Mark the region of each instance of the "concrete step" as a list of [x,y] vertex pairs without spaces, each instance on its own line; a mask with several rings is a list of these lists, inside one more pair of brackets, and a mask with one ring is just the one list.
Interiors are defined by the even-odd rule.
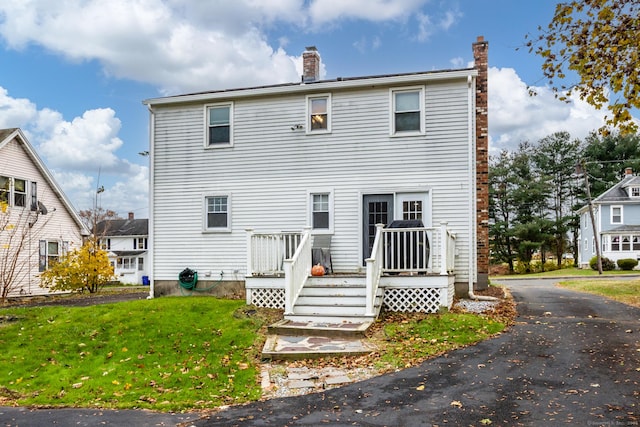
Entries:
[[262,353],[262,358],[270,360],[289,360],[339,356],[348,355],[354,356],[368,354],[378,349],[367,340],[363,338],[333,338],[318,336],[299,336],[277,335],[268,335]]
[[293,336],[319,336],[335,338],[361,338],[365,336],[366,331],[372,324],[374,320],[362,320],[349,322],[333,321],[319,321],[315,320],[309,321],[297,321],[284,319],[273,324],[268,327],[268,333],[271,334]]
[[302,296],[330,296],[332,297],[355,296],[364,298],[366,294],[366,289],[364,286],[360,287],[339,287],[319,285],[311,285],[313,286],[306,285],[302,290],[300,294]]

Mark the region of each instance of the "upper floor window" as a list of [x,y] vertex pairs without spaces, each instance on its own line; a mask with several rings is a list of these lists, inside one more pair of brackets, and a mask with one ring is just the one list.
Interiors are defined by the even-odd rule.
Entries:
[[422,133],[424,128],[423,90],[420,88],[411,88],[413,89],[392,90],[392,134],[409,133]]
[[137,238],[134,238],[133,245],[133,249],[147,249],[147,238],[141,237]]
[[611,206],[611,224],[622,224],[623,222],[623,207],[621,206]]
[[320,95],[318,96],[311,96],[307,97],[307,126],[308,132],[330,132],[331,128],[330,125],[330,121],[331,99],[330,95]]
[[[27,182],[26,180],[10,177],[0,176],[0,203],[4,203],[7,205],[17,207],[26,207],[27,199]],[[36,197],[35,188],[35,181],[32,184],[32,197]]]
[[228,230],[230,226],[229,201],[229,196],[210,196],[205,198],[205,208],[206,212],[205,223],[205,228],[208,230]]
[[230,103],[206,106],[206,127],[207,131],[206,140],[206,146],[212,147],[232,144],[232,129],[233,105]]

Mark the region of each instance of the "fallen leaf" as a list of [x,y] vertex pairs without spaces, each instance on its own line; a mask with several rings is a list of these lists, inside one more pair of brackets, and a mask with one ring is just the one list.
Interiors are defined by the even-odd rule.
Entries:
[[424,385],[421,385],[415,388],[417,389],[415,390],[422,391],[426,388],[425,387]]
[[492,424],[492,421],[490,419],[486,418],[480,421],[480,423],[484,425],[488,425]]
[[463,405],[462,404],[460,401],[452,401],[450,405],[458,408],[462,408]]

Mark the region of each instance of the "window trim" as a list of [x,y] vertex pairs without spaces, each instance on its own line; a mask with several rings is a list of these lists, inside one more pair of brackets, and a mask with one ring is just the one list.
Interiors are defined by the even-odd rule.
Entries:
[[[306,134],[326,134],[331,133],[332,129],[332,98],[331,93],[324,93],[320,94],[306,95]],[[327,108],[326,106],[327,125],[326,129],[312,129],[311,123],[312,121],[312,112],[311,105],[312,101],[317,99],[326,99]]]
[[[204,106],[204,149],[214,149],[227,148],[233,146],[234,142],[234,103],[230,100],[229,102],[225,102],[206,104]],[[219,108],[222,107],[229,107],[229,142],[225,143],[209,143],[209,137],[210,133],[209,130],[210,126],[209,121],[209,110],[212,108]]]
[[[315,235],[318,234],[334,234],[335,205],[334,202],[334,189],[310,189],[307,193],[307,208],[308,212],[307,217],[307,224],[311,229],[311,233]],[[329,218],[328,219],[328,229],[313,228],[313,200],[315,195],[328,195],[328,200],[329,204],[328,211]]]
[[[611,205],[610,208],[610,224],[624,224],[624,217],[623,212],[624,214],[623,206],[621,205]],[[617,209],[615,208],[619,208],[620,212],[620,221],[618,222],[614,222],[614,209]]]
[[[389,89],[389,124],[390,136],[395,137],[399,137],[417,135],[425,135],[425,117],[426,113],[425,98],[425,86],[411,86],[409,87],[401,87]],[[420,130],[402,131],[396,131],[395,127],[396,125],[396,112],[395,108],[396,104],[396,99],[395,94],[398,93],[417,92],[419,93],[419,103],[420,125]]]
[[[217,193],[210,193],[203,195],[203,216],[202,214],[203,222],[202,226],[204,233],[228,233],[232,231],[232,198],[230,193]],[[227,201],[227,208],[226,212],[227,218],[227,223],[226,227],[208,227],[208,199],[216,197],[226,197]]]

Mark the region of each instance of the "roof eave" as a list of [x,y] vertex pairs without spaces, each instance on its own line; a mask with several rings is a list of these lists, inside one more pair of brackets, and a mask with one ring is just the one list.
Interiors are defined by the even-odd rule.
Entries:
[[414,84],[418,82],[458,79],[466,78],[470,76],[477,76],[477,69],[462,69],[460,70],[448,70],[442,71],[367,77],[330,80],[307,83],[268,86],[233,90],[225,90],[147,99],[142,102],[146,105],[153,106],[211,101],[222,99],[236,99],[249,97],[301,93],[342,89],[353,89],[363,87],[370,87]]

